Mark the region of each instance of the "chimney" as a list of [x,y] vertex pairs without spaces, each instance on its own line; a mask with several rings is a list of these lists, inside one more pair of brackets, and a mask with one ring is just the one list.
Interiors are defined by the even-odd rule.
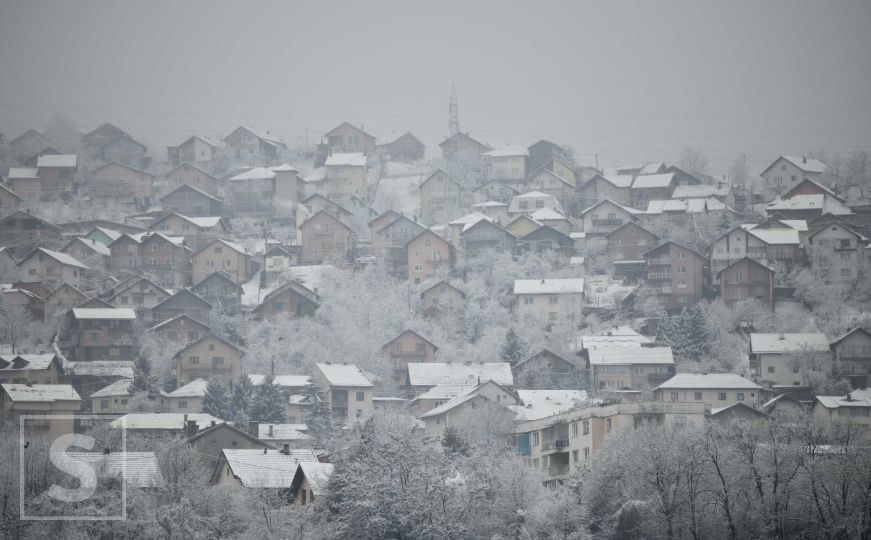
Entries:
[[853,401],[851,393],[848,393],[845,398],[845,401],[849,402]]
[[195,436],[198,432],[198,423],[194,420],[189,420],[186,422],[187,430],[186,428],[187,434],[186,432],[187,437],[191,437]]
[[211,421],[211,425],[213,428],[216,424],[216,421],[214,420]]
[[802,161],[805,165],[807,162],[807,157],[805,156],[802,157]]
[[256,438],[259,437],[259,424],[261,424],[257,421],[249,421],[248,426],[248,434]]
[[282,447],[281,453],[285,455],[289,455],[290,453],[289,443],[284,443]]
[[545,279],[542,279],[541,282],[542,285],[545,284]]
[[263,449],[263,454],[266,455],[267,453],[267,449],[265,446]]
[[781,340],[785,340],[785,336],[782,332],[780,335],[779,333],[778,339]]
[[268,427],[268,432],[270,437],[274,436],[273,435],[273,424],[269,424]]
[[109,455],[110,453],[110,448],[106,447],[103,450],[103,455]]

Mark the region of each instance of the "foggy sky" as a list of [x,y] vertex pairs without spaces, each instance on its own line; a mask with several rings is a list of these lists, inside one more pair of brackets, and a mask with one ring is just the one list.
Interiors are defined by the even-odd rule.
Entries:
[[845,152],[871,148],[871,2],[769,1],[544,2],[536,1],[206,2],[149,0],[133,2],[0,0],[0,131],[12,138],[31,126],[41,129],[53,111],[65,113],[83,130],[109,120],[155,148],[178,143],[191,134],[224,135],[242,123],[282,136],[291,143],[315,138],[345,119],[379,137],[411,130],[427,144],[430,157],[447,131],[447,108],[451,84],[457,85],[461,129],[492,145],[529,144],[542,137],[573,145],[582,163],[592,164],[597,152],[602,166],[656,159],[675,160],[684,144],[699,146],[711,157],[714,172],[723,172],[739,153],[746,153],[754,172],[775,154],[820,149]]

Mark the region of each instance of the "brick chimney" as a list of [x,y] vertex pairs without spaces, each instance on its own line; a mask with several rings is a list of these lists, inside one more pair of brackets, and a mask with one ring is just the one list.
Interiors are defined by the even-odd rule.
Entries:
[[290,444],[286,443],[282,445],[281,453],[285,455],[289,455],[290,454],[290,450],[289,445]]
[[189,438],[195,436],[198,432],[199,428],[197,422],[194,420],[186,420],[186,436]]
[[259,437],[259,427],[260,423],[257,421],[249,421],[248,426],[248,434],[254,437],[257,438]]

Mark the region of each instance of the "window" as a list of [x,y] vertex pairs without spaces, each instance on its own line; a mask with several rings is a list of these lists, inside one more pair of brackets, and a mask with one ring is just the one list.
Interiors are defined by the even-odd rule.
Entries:
[[533,446],[539,446],[540,442],[540,432],[536,431],[537,432],[533,432]]
[[775,367],[773,366],[768,366],[767,368],[767,372],[770,373],[774,373],[775,371]]
[[107,399],[104,399],[100,401],[100,408],[102,409],[106,409],[109,407],[110,403],[111,402]]
[[701,392],[695,392],[694,395],[694,399],[697,401],[701,401],[703,398],[703,393]]
[[361,418],[363,414],[363,413],[362,409],[356,409],[356,418]]
[[213,364],[217,365],[221,365],[224,364],[224,357],[213,357]]
[[365,394],[363,391],[360,391],[356,392],[356,400],[359,401],[364,401],[365,399]]
[[612,425],[612,420],[613,419],[610,418],[606,419],[606,431],[609,432],[611,431]]
[[577,422],[575,422],[571,424],[571,434],[572,438],[577,438],[578,436],[579,431]]
[[744,393],[742,392],[738,392],[737,395],[737,401],[744,401]]
[[577,450],[573,450],[572,453],[572,462],[574,463],[578,463],[579,459],[579,451]]
[[586,447],[583,449],[584,453],[584,460],[589,460],[590,456],[590,448],[588,447]]
[[181,409],[186,409],[188,404],[186,400],[181,400],[179,401],[178,402],[178,408]]
[[549,296],[549,304],[554,305],[556,305],[558,302],[558,296],[556,295],[553,295]]
[[586,435],[590,433],[590,421],[588,420],[583,420],[582,424],[583,428],[583,434]]
[[725,392],[721,392],[719,393],[718,394],[718,400],[722,401],[726,400],[726,394]]
[[532,305],[533,303],[533,297],[527,297],[524,297],[524,304],[527,305]]
[[677,392],[671,392],[670,397],[671,395],[671,401],[675,402],[679,400],[679,393]]
[[198,364],[199,362],[199,357],[197,356],[190,356],[189,359],[189,364]]

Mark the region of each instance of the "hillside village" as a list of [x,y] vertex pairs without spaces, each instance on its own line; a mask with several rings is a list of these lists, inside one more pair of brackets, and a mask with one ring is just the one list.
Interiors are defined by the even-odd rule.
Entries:
[[[70,432],[98,434],[124,424],[129,439],[124,450],[106,441],[104,467],[135,466],[139,520],[186,538],[185,516],[171,515],[156,493],[184,490],[193,514],[229,536],[275,534],[290,522],[301,537],[520,537],[577,537],[629,530],[639,522],[669,538],[744,537],[759,528],[768,537],[867,538],[871,531],[871,280],[871,156],[859,152],[844,160],[798,148],[793,155],[773,155],[764,170],[709,171],[702,151],[689,147],[664,161],[598,168],[579,161],[572,147],[536,137],[515,146],[493,145],[459,129],[432,149],[410,132],[376,137],[358,121],[341,123],[308,146],[290,145],[268,131],[240,125],[221,137],[197,133],[161,151],[112,122],[87,130],[28,131],[0,137],[0,388],[4,453],[38,465],[38,449],[17,447],[19,425],[34,441]],[[652,476],[662,473],[675,489],[657,507],[631,505],[658,491]],[[12,536],[41,530],[6,511],[0,530]],[[489,520],[463,520],[456,494]],[[365,509],[365,494],[377,493],[383,507]],[[12,480],[1,489],[15,501],[18,490]]]

